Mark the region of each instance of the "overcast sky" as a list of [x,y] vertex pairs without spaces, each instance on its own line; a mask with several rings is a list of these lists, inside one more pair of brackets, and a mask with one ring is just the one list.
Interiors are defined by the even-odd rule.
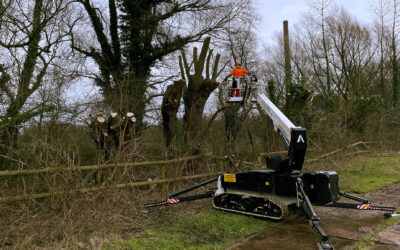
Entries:
[[[283,27],[282,20],[288,20],[289,24],[289,30],[290,32],[290,27],[298,21],[302,13],[308,10],[308,3],[311,0],[256,0],[256,8],[261,19],[261,21],[257,28],[258,32],[258,36],[261,44],[269,43],[275,32],[282,32]],[[331,7],[336,4],[345,8],[352,15],[356,16],[361,23],[368,24],[375,18],[370,6],[371,6],[373,2],[377,2],[377,0],[331,0]]]

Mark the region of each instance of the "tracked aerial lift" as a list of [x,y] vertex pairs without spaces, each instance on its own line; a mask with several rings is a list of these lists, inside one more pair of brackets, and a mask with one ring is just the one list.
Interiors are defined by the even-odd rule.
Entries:
[[[368,200],[348,194],[339,190],[337,173],[333,171],[317,171],[301,173],[307,148],[307,142],[306,129],[295,125],[269,100],[255,76],[241,79],[245,86],[239,97],[227,97],[227,103],[239,103],[250,106],[253,101],[258,104],[259,109],[271,118],[275,131],[279,134],[288,153],[284,159],[276,155],[266,156],[267,169],[246,171],[231,173],[222,173],[209,180],[169,195],[166,200],[147,204],[145,208],[167,205],[213,197],[213,207],[220,210],[275,220],[280,220],[286,217],[291,209],[300,208],[322,240],[318,244],[318,249],[334,249],[330,243],[328,236],[320,226],[320,219],[313,208],[313,205],[365,210],[375,210],[386,211],[389,216],[397,215],[394,207],[372,206]],[[210,190],[203,194],[179,197],[181,195],[213,182],[217,182],[217,190]],[[357,203],[338,203],[340,197],[344,197],[359,202]]]

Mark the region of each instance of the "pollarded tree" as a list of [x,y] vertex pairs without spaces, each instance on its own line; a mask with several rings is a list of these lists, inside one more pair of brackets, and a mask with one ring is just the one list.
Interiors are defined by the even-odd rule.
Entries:
[[[203,113],[205,105],[210,95],[219,85],[217,78],[221,73],[224,67],[219,70],[219,63],[221,55],[217,54],[215,57],[213,65],[211,65],[211,60],[213,56],[213,49],[209,50],[209,48],[211,37],[206,37],[199,56],[197,47],[194,47],[193,52],[193,61],[189,64],[186,57],[186,53],[182,50],[182,56],[179,58],[182,78],[186,79],[187,86],[184,91],[183,98],[185,107],[184,120],[184,143],[194,152],[200,152],[201,137],[203,126]],[[192,73],[191,68],[192,64],[194,68],[194,72]]]

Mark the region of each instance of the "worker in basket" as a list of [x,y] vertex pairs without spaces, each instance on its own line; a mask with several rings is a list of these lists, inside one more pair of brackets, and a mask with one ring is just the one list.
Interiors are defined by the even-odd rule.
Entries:
[[237,61],[236,66],[225,79],[225,82],[229,77],[233,76],[231,97],[232,96],[239,96],[240,94],[240,86],[238,86],[238,82],[237,80],[238,78],[242,78],[244,74],[248,75],[248,71],[245,69],[243,69],[240,62],[238,62]]

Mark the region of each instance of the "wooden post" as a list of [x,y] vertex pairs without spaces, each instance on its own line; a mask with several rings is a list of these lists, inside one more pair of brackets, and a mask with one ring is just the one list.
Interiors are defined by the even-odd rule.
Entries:
[[289,115],[291,98],[289,94],[289,87],[291,84],[292,79],[291,68],[291,64],[289,40],[289,36],[288,21],[284,19],[283,23],[284,51],[284,55],[285,75],[285,79],[284,79],[286,95],[285,102],[285,113],[288,117]]
[[[166,168],[165,164],[161,166],[161,179],[164,180],[165,178],[165,168]],[[163,183],[161,187],[161,191],[164,192],[165,190],[165,183]]]

